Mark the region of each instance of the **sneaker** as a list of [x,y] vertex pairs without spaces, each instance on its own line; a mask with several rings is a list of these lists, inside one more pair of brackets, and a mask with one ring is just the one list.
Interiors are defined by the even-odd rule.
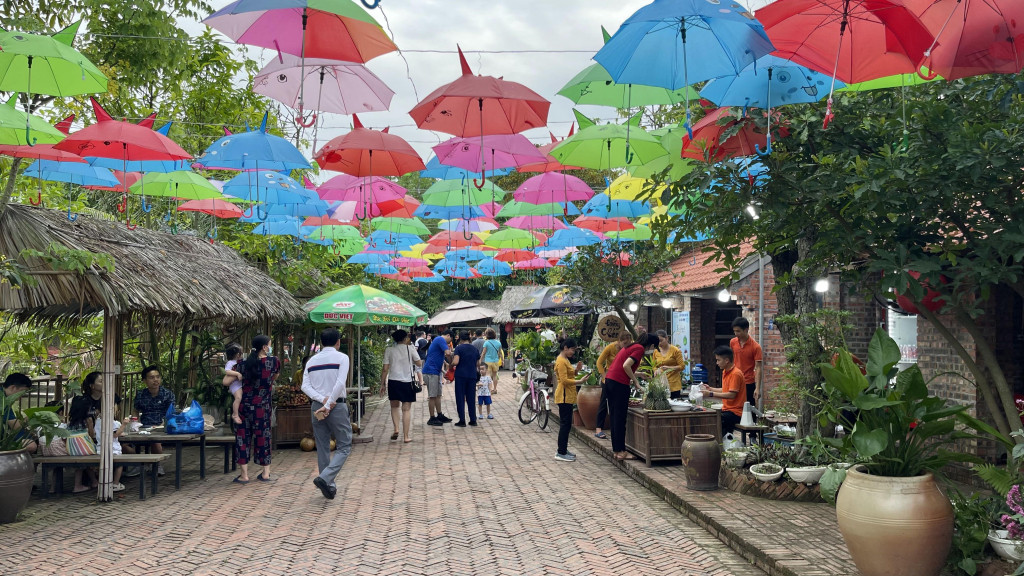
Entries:
[[455,423],[454,426],[459,427],[465,427],[468,425],[463,421],[459,421]]
[[165,471],[162,465],[163,464],[158,464],[158,471],[157,469],[158,476],[163,476],[165,475]]
[[574,459],[576,459],[576,454],[575,454],[571,452],[567,451],[567,455],[571,456]]
[[141,471],[139,467],[133,467],[129,467],[124,470],[123,475],[125,477],[136,477],[141,475]]
[[318,476],[313,480],[313,484],[319,489],[325,498],[330,499],[334,499],[336,492],[332,491],[332,487],[324,480]]
[[489,414],[487,415],[487,419],[494,419],[493,415]]
[[449,423],[453,421],[452,419],[443,414],[439,413],[436,417],[443,423]]
[[478,426],[478,425],[477,421],[474,420],[469,422],[469,426]]
[[560,461],[570,462],[574,462],[577,458],[573,455],[568,453],[563,455],[563,454],[555,454],[555,460]]
[[112,491],[115,492],[120,492],[125,490],[126,489],[123,483],[117,483],[112,486]]
[[427,425],[432,426],[443,426],[444,422],[439,419],[435,418],[432,418],[428,420]]

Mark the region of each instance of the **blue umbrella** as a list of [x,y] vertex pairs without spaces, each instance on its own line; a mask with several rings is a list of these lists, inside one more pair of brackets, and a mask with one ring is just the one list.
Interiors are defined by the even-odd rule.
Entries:
[[[721,2],[709,0],[655,0],[633,14],[593,58],[609,72],[615,83],[657,86],[675,90],[714,78],[737,74],[756,59],[775,51],[762,25],[736,1]],[[686,128],[690,127],[689,105],[686,99]]]
[[256,130],[224,136],[216,141],[194,162],[205,169],[252,170],[289,170],[310,168],[310,164],[295,146],[283,138],[266,133],[267,115],[265,114],[260,127]]
[[391,232],[389,231],[379,230],[373,232],[366,237],[367,245],[373,250],[394,252],[408,250],[413,246],[422,242],[422,239],[413,234]]
[[479,207],[470,205],[454,206],[442,206],[425,204],[421,204],[413,213],[414,217],[433,219],[470,219],[488,217]]
[[296,217],[310,217],[325,216],[330,208],[326,201],[318,200],[311,200],[303,204],[269,204],[267,210],[270,215],[284,215]]
[[413,282],[432,283],[439,283],[445,281],[444,277],[440,275],[435,272],[433,276],[425,277],[413,277]]
[[574,226],[568,226],[567,228],[556,230],[544,247],[555,249],[563,249],[602,243],[602,238],[596,233],[592,231]]
[[651,205],[647,202],[623,200],[613,200],[606,194],[596,194],[596,195],[584,205],[581,211],[584,216],[592,216],[602,218],[616,218],[620,217],[631,218],[635,218],[647,215],[651,213]]
[[[365,267],[365,272],[368,274],[380,275],[393,274],[397,274],[398,270],[397,268],[388,264],[370,264]],[[351,262],[350,258],[349,262]]]
[[489,255],[482,251],[470,248],[460,248],[462,249],[453,250],[448,252],[444,255],[444,259],[448,261],[459,262],[472,262],[484,259]]
[[493,258],[487,258],[480,261],[476,265],[476,269],[482,276],[506,276],[512,274],[512,268],[508,263],[497,260]]
[[86,163],[76,162],[63,162],[39,159],[34,162],[26,168],[24,175],[48,181],[62,182],[86,186],[103,186],[108,187],[117,186],[121,184],[109,169],[90,166]]
[[393,256],[389,253],[371,252],[364,251],[353,255],[348,258],[347,263],[352,264],[377,265],[388,265]]
[[254,234],[268,236],[273,236],[277,235],[290,236],[298,238],[306,237],[314,232],[315,227],[303,227],[300,219],[289,219],[285,220],[274,220],[261,223],[254,228],[252,232]]
[[250,171],[240,173],[224,184],[223,191],[225,195],[250,201],[263,202],[270,204],[302,204],[320,199],[315,191],[307,189],[290,177],[273,171]]
[[[435,178],[445,180],[455,180],[462,179],[467,181],[473,179],[478,179],[482,178],[481,173],[477,172],[471,172],[465,169],[441,164],[439,160],[436,156],[432,156],[426,164],[426,169],[419,172],[420,176],[424,178]],[[512,171],[512,168],[503,168],[505,169],[489,170],[488,173],[492,178],[506,175]]]

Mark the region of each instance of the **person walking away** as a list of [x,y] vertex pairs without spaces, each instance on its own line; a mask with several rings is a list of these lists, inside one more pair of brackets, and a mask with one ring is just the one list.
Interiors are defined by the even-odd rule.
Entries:
[[428,407],[430,415],[427,424],[433,426],[440,426],[453,420],[444,415],[441,410],[442,384],[441,376],[445,368],[445,360],[451,353],[451,333],[446,331],[441,335],[433,338],[428,348],[422,369],[424,381],[428,394]]
[[489,374],[487,364],[480,364],[479,369],[479,378],[476,391],[478,402],[478,412],[482,417],[485,405],[488,419],[493,419],[491,412],[492,397],[491,399],[492,380]]
[[428,349],[430,344],[430,340],[427,336],[422,330],[417,333],[417,338],[415,343],[417,350],[419,356],[421,360],[425,360]]
[[485,341],[483,335],[483,330],[478,329],[473,332],[474,338],[471,343],[476,348],[478,353],[482,355],[483,353],[483,348]]
[[276,480],[270,476],[271,453],[271,433],[272,393],[273,385],[280,373],[281,361],[272,355],[272,344],[270,336],[258,335],[252,340],[252,348],[242,367],[243,381],[241,409],[240,413],[243,423],[236,427],[236,444],[240,474],[233,481],[237,483],[245,484],[249,482],[248,465],[250,458],[263,468],[257,477],[257,481],[268,482]]
[[417,400],[413,385],[416,375],[416,367],[422,364],[415,349],[411,344],[409,335],[405,330],[399,329],[392,333],[393,345],[387,348],[384,353],[382,374],[381,395],[387,394],[391,405],[391,412],[394,430],[390,440],[397,441],[399,433],[399,416],[402,422],[402,429],[405,443],[411,442],[411,405]]
[[646,350],[653,348],[657,343],[657,337],[645,333],[639,333],[636,342],[620,350],[615,357],[606,375],[606,389],[611,420],[611,437],[613,455],[616,460],[630,460],[636,458],[625,449],[625,437],[626,417],[631,386],[639,388],[639,378],[647,379],[647,374],[634,371],[640,364]]
[[759,386],[763,381],[763,354],[761,346],[749,335],[749,321],[742,317],[736,317],[732,323],[732,329],[735,337],[730,340],[729,346],[733,352],[733,357],[736,368],[742,373],[745,387],[745,399],[753,406],[758,406],[757,401]]
[[[136,392],[134,407],[138,411],[140,424],[145,427],[162,426],[168,409],[175,399],[173,393],[162,385],[162,376],[159,369],[155,364],[142,369],[141,377],[147,389]],[[152,454],[163,454],[163,448],[161,443],[152,443],[150,448]],[[163,476],[165,472],[162,464],[158,464],[158,475]]]
[[714,351],[717,366],[723,371],[722,388],[713,388],[706,384],[702,385],[702,390],[712,398],[721,398],[723,402],[721,413],[722,433],[726,434],[735,431],[735,426],[741,421],[743,406],[745,399],[745,386],[743,382],[743,375],[734,363],[733,351],[730,347],[720,346]]
[[463,427],[467,425],[465,412],[468,411],[469,426],[477,426],[475,406],[475,396],[477,380],[479,377],[478,366],[480,362],[480,354],[470,342],[468,331],[462,331],[459,338],[463,343],[456,347],[452,362],[455,372],[455,395],[459,419],[454,426]]
[[504,360],[504,352],[495,330],[489,327],[485,332],[485,341],[483,345],[483,360],[488,370],[491,382],[490,391],[491,394],[497,394],[498,373],[501,365]]
[[669,384],[670,398],[675,399],[682,398],[682,373],[684,362],[681,350],[670,343],[668,334],[663,330],[656,331],[659,342],[658,347],[653,351],[652,356],[656,365],[655,375],[665,373]]
[[[348,408],[346,384],[350,365],[350,358],[340,351],[341,333],[335,328],[326,328],[320,334],[322,349],[308,360],[303,374],[301,391],[310,398],[312,424],[317,453],[317,459],[319,475],[312,481],[326,499],[334,499],[337,492],[335,478],[344,465],[351,451],[352,431]],[[332,457],[330,451],[330,440],[333,435],[337,447]]]
[[236,425],[242,423],[239,413],[242,394],[243,376],[236,368],[241,368],[238,365],[242,358],[242,351],[241,346],[232,344],[225,351],[225,357],[227,360],[224,369],[225,374],[222,380],[223,385],[228,386],[228,391],[233,396],[232,411],[232,420]]
[[609,344],[602,350],[596,362],[596,366],[599,376],[602,389],[602,393],[597,416],[597,422],[594,436],[601,439],[608,438],[603,429],[603,425],[609,414],[607,396],[605,385],[606,379],[606,374],[616,356],[621,349],[629,346],[633,342],[632,335],[624,329],[619,335],[616,341]]
[[555,459],[559,461],[572,462],[576,460],[576,455],[567,450],[568,440],[572,425],[573,408],[577,398],[577,386],[586,380],[577,378],[578,372],[582,367],[582,362],[577,362],[574,367],[571,363],[576,351],[576,341],[572,338],[565,338],[560,344],[560,352],[555,362],[554,371],[557,383],[554,395],[554,401],[558,407],[559,415],[559,429]]

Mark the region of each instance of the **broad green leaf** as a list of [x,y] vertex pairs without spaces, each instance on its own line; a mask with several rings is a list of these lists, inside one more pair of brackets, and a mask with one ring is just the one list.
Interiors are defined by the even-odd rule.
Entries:
[[863,458],[870,458],[878,454],[887,448],[889,444],[889,438],[885,430],[880,428],[868,431],[865,431],[859,423],[852,434],[852,442],[858,453]]
[[860,394],[853,402],[856,407],[862,410],[872,410],[888,406],[896,406],[902,404],[902,402],[898,400],[889,400],[876,396],[864,394]]
[[825,385],[841,393],[846,399],[851,401],[856,398],[867,387],[862,377],[859,381],[844,374],[830,365],[826,364],[820,364],[819,368],[825,380]]
[[819,481],[822,497],[828,502],[834,504],[838,490],[845,479],[848,471],[845,469],[829,467],[825,472]]
[[926,398],[928,395],[928,390],[922,374],[918,366],[915,364],[910,367],[899,372],[896,379],[896,387],[903,395],[908,400],[914,401]]
[[925,438],[929,438],[935,436],[940,436],[952,433],[955,427],[955,421],[951,419],[922,423],[914,429],[913,434]]
[[869,345],[867,365],[867,370],[868,376],[874,378],[880,376],[886,376],[893,367],[898,363],[901,358],[901,353],[897,344],[884,330],[878,327]]

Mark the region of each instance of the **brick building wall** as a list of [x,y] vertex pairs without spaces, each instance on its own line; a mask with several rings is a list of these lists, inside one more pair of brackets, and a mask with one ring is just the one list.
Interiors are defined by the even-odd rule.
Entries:
[[770,393],[777,383],[779,376],[776,369],[784,365],[786,361],[781,334],[775,327],[774,319],[778,314],[777,301],[773,292],[775,281],[772,265],[766,262],[764,269],[764,309],[763,316],[764,324],[759,330],[758,325],[759,282],[757,270],[729,287],[734,299],[742,308],[742,314],[750,324],[750,335],[762,346],[764,382],[763,382],[766,405],[770,407]]

